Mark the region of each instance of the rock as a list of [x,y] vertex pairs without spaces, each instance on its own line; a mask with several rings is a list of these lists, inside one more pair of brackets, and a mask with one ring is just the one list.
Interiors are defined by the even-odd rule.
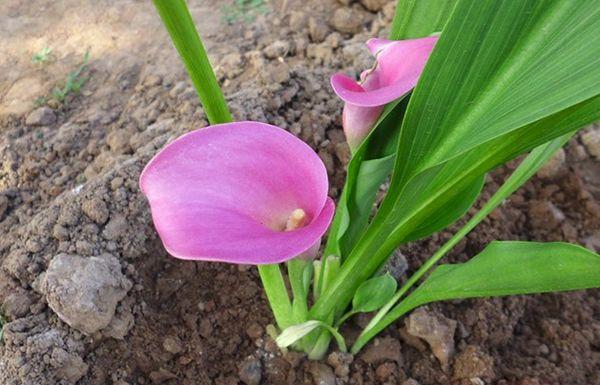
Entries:
[[174,354],[178,354],[182,352],[183,351],[183,347],[180,339],[176,336],[167,336],[163,341],[163,348],[168,352]]
[[130,311],[126,311],[122,313],[117,312],[117,313],[112,319],[109,325],[103,330],[103,334],[109,337],[114,338],[119,340],[123,340],[134,325],[134,319],[133,315]]
[[538,176],[545,179],[551,179],[557,176],[564,167],[566,158],[564,149],[560,148],[539,170],[537,173]]
[[363,15],[362,13],[351,8],[341,7],[336,10],[330,20],[330,25],[336,30],[343,33],[355,34],[361,31],[363,27]]
[[565,214],[550,201],[533,200],[529,202],[530,219],[530,223],[533,228],[540,229],[556,229],[565,219]]
[[152,87],[157,86],[162,84],[162,79],[160,76],[153,74],[149,74],[151,75],[146,76],[143,81],[143,85],[146,87]]
[[588,153],[592,156],[596,158],[600,158],[600,127],[596,126],[592,129],[584,133],[581,137],[582,142],[586,149]]
[[476,345],[468,345],[463,351],[459,353],[454,361],[453,379],[468,379],[479,378],[490,379],[494,377],[493,362],[493,358],[482,352]]
[[103,200],[98,197],[94,197],[91,199],[89,199],[83,202],[82,206],[82,210],[86,216],[87,216],[91,219],[96,223],[100,225],[104,224],[108,219],[109,215],[109,211],[106,204]]
[[26,119],[26,124],[32,126],[47,126],[52,124],[56,122],[56,116],[54,112],[51,108],[47,107],[40,107],[29,114]]
[[412,378],[409,378],[401,383],[401,385],[420,385],[420,383],[416,380]]
[[376,338],[364,351],[360,357],[363,361],[369,364],[377,364],[386,361],[395,361],[398,365],[402,365],[402,361],[401,346],[399,341],[391,337],[384,337],[382,338]]
[[313,377],[314,385],[336,385],[336,379],[333,370],[327,365],[320,362],[314,361],[310,363],[309,370]]
[[318,18],[311,17],[308,22],[309,34],[310,38],[313,42],[318,43],[323,42],[329,33],[330,32],[329,28],[325,22]]
[[439,361],[443,368],[447,370],[449,367],[449,361],[454,352],[454,335],[457,324],[455,320],[448,319],[442,315],[434,314],[423,308],[419,308],[408,317],[405,323],[407,332],[412,335],[420,338],[426,341],[431,348],[433,354]]
[[327,363],[333,367],[336,375],[343,378],[347,378],[350,372],[350,365],[353,361],[353,355],[349,353],[344,353],[336,351],[329,354],[327,359]]
[[270,59],[275,59],[281,57],[287,56],[290,51],[290,45],[289,41],[277,40],[265,47],[263,51],[266,57]]
[[243,362],[239,369],[238,374],[241,381],[247,385],[259,385],[261,381],[262,377],[262,365],[260,360],[252,356],[250,356]]
[[84,362],[80,356],[68,353],[67,351],[61,348],[55,348],[52,352],[51,359],[53,362],[53,366],[59,367],[56,371],[56,376],[61,379],[66,381],[68,383],[75,383],[87,373],[88,365]]
[[401,253],[399,249],[396,249],[388,260],[384,267],[385,270],[389,272],[391,276],[397,280],[401,280],[408,268],[408,263],[406,257]]
[[109,254],[86,258],[76,255],[58,254],[51,260],[43,280],[41,287],[49,306],[61,319],[72,327],[84,333],[89,335],[108,326],[114,316],[117,305],[124,297],[133,284],[122,274],[119,262],[115,257]]
[[7,296],[2,305],[2,309],[5,315],[10,319],[15,319],[20,318],[28,314],[31,306],[33,302],[31,298],[26,291],[21,289],[17,289],[12,293]]
[[388,2],[388,0],[360,0],[360,3],[367,9],[374,12],[377,12],[383,9],[384,7]]

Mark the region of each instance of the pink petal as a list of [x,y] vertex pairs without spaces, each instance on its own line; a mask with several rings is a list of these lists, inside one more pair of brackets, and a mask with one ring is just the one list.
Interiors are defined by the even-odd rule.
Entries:
[[356,149],[368,135],[374,125],[377,121],[384,107],[383,106],[371,107],[362,107],[347,103],[344,107],[342,116],[343,120],[343,127],[347,142],[352,150]]
[[[141,189],[149,200],[155,225],[166,249],[177,258],[248,264],[276,263],[295,257],[313,246],[326,231],[333,216],[334,202],[327,197],[328,183],[326,170],[321,160],[311,148],[291,134],[277,127],[257,122],[238,122],[207,127],[188,133],[171,143],[155,156],[145,168],[140,179]],[[291,212],[299,208],[305,210],[309,221],[307,225],[291,231],[282,231]]]

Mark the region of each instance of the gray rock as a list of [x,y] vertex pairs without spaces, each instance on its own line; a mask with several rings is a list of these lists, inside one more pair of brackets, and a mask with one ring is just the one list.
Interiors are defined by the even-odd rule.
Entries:
[[183,347],[180,339],[176,336],[167,336],[163,341],[163,348],[168,352],[174,354],[178,354],[182,352],[183,351]]
[[40,107],[29,114],[26,119],[26,124],[32,126],[45,126],[53,124],[56,120],[56,116],[54,112],[51,108],[47,107]]
[[49,306],[61,319],[72,327],[84,333],[89,335],[108,326],[113,318],[117,304],[124,298],[132,283],[122,274],[119,262],[115,257],[109,254],[86,258],[76,255],[58,254],[51,260],[42,283],[42,290],[45,295]]
[[600,127],[596,126],[588,131],[584,133],[581,137],[582,142],[589,154],[594,157],[600,158]]
[[424,308],[419,308],[410,315],[406,321],[406,331],[411,335],[425,340],[429,345],[434,355],[439,361],[443,368],[448,369],[450,359],[453,355],[455,350],[454,343],[454,335],[457,324],[455,320],[448,319],[442,315],[432,313]]
[[342,7],[337,9],[334,13],[330,21],[331,26],[338,31],[344,33],[348,33],[352,34],[360,32],[363,26],[363,22],[364,22],[362,13],[353,9],[349,8]]
[[262,365],[260,360],[254,357],[250,356],[244,361],[240,367],[238,374],[241,381],[247,385],[259,385],[261,381],[262,377]]

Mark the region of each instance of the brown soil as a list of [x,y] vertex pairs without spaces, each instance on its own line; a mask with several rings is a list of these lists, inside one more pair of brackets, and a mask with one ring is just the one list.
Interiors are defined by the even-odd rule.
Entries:
[[[94,3],[4,0],[0,6],[0,195],[0,303],[7,320],[0,350],[0,385],[100,384],[420,384],[501,384],[505,385],[600,384],[600,290],[569,293],[449,302],[431,305],[424,312],[455,327],[448,367],[442,367],[425,342],[409,334],[401,319],[355,357],[333,351],[324,362],[310,362],[298,353],[281,354],[264,330],[272,320],[255,267],[180,261],[168,257],[153,229],[146,203],[136,184],[142,167],[161,146],[188,130],[206,125],[204,114],[150,3],[131,0]],[[331,1],[269,3],[274,12],[255,21],[228,26],[219,19],[211,1],[197,0],[190,4],[236,119],[252,119],[276,124],[298,135],[316,149],[329,170],[332,196],[339,194],[349,153],[340,126],[341,103],[329,89],[328,78],[337,69],[356,74],[371,63],[363,43],[369,36],[384,35],[394,7],[384,1],[366,0],[347,6]],[[558,158],[489,217],[450,254],[448,261],[464,261],[494,239],[565,240],[600,250],[600,162],[578,136],[565,147],[565,162]],[[119,260],[127,295],[118,301],[114,317],[105,328],[85,334],[67,324],[50,308],[44,275],[54,257],[63,253],[84,258],[110,254]],[[90,48],[89,80],[79,95],[40,111],[32,101],[62,82]],[[401,248],[411,273],[451,232],[445,232]],[[483,198],[495,190],[514,164],[495,171],[488,179]],[[53,58],[43,65],[31,63],[31,55],[45,46],[53,47]],[[354,336],[367,317],[357,317],[344,332]],[[343,21],[349,15],[362,21],[354,26]],[[400,268],[401,280],[408,274]]]

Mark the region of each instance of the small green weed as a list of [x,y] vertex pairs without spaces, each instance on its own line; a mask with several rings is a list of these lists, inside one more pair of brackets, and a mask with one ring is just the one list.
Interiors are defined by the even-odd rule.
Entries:
[[81,89],[89,79],[89,77],[83,75],[87,69],[87,65],[90,55],[89,49],[85,54],[81,63],[76,69],[68,74],[64,86],[60,87],[55,87],[49,95],[39,96],[34,101],[34,106],[39,107],[47,104],[51,101],[53,101],[67,105],[68,103],[68,97],[72,95],[76,95],[80,93]]
[[2,312],[0,308],[0,343],[3,343],[4,325],[8,321],[4,317]]
[[39,64],[47,62],[50,58],[52,51],[52,49],[48,47],[45,47],[33,55],[32,60],[33,63],[35,63]]
[[233,5],[224,5],[221,9],[223,16],[223,21],[229,24],[232,24],[239,20],[250,22],[254,20],[259,15],[269,13],[270,8],[265,0],[234,0]]

